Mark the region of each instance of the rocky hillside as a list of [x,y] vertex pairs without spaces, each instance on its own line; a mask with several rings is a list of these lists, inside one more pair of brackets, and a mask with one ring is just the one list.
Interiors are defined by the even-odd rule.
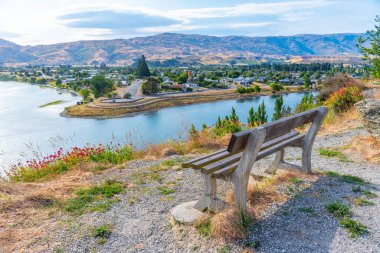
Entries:
[[208,64],[223,63],[233,60],[239,62],[250,62],[266,58],[282,58],[286,60],[298,56],[308,58],[317,56],[322,57],[343,57],[347,60],[347,55],[353,56],[358,54],[356,44],[359,34],[302,35],[290,36],[262,37],[232,36],[220,37],[212,36],[166,33],[153,36],[125,39],[86,41],[81,41],[48,45],[28,46],[22,46],[0,39],[0,63],[62,64],[79,64],[103,62],[107,63],[130,64],[143,53],[150,61],[158,61],[173,60],[189,62],[198,62]]

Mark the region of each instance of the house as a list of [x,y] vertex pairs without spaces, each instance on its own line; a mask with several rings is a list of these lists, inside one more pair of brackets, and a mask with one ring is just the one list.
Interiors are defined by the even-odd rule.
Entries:
[[188,82],[189,83],[185,83],[185,87],[188,88],[197,88],[200,86],[196,83]]
[[267,81],[267,78],[265,77],[259,77],[256,79],[258,82],[262,82],[263,83]]
[[252,84],[253,80],[253,78],[245,77],[247,78],[242,77],[238,77],[238,78],[233,79],[233,82],[240,85],[245,86],[250,86]]
[[283,78],[285,79],[281,79],[278,81],[282,84],[286,84],[284,85],[289,84],[290,84],[292,80],[288,78]]

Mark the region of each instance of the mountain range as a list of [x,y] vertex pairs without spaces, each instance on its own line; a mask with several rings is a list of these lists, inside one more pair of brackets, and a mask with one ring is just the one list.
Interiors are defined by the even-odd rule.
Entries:
[[154,63],[172,62],[181,63],[223,64],[228,62],[241,63],[260,61],[264,59],[279,59],[290,61],[320,60],[327,59],[339,61],[347,61],[360,58],[356,45],[358,37],[363,34],[337,34],[315,35],[311,34],[290,36],[275,36],[259,37],[237,36],[226,36],[222,37],[190,34],[165,33],[152,36],[125,39],[80,41],[47,45],[23,46],[4,40],[0,39],[0,64],[8,65],[29,64],[45,64],[49,65],[66,64],[96,64],[101,63],[125,65],[133,63],[135,59],[144,54],[148,60]]

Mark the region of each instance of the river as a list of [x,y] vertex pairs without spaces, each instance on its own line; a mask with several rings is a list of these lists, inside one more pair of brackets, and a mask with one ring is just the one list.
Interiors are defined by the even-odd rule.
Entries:
[[[49,154],[62,147],[67,149],[74,146],[83,146],[87,144],[105,144],[111,141],[121,141],[134,144],[140,148],[151,143],[158,143],[172,139],[185,139],[188,127],[193,123],[199,130],[203,124],[211,125],[215,123],[218,116],[222,117],[231,113],[231,108],[234,106],[241,121],[246,122],[249,108],[254,107],[256,111],[259,104],[264,100],[270,120],[274,108],[275,96],[263,96],[246,99],[229,100],[167,108],[128,117],[98,120],[94,119],[66,118],[59,115],[65,107],[75,104],[80,98],[70,93],[60,93],[54,89],[16,82],[0,82],[0,173],[12,164],[18,161],[25,161],[36,153]],[[301,99],[304,93],[293,93],[284,95],[284,104],[293,108]],[[65,103],[40,108],[40,106],[56,100],[63,100]]]

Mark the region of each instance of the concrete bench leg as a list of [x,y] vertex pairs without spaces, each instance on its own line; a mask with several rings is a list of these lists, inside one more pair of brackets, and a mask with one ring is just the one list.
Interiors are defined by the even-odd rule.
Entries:
[[303,147],[302,152],[302,170],[308,173],[312,173],[311,161],[312,143],[311,143],[307,146]]
[[239,210],[245,211],[247,207],[247,193],[248,187],[249,175],[244,175],[243,177],[239,177],[238,175],[234,176],[233,175],[232,181],[234,188],[234,200],[235,204]]
[[208,209],[209,210],[213,212],[218,212],[220,208],[220,204],[216,196],[217,190],[217,185],[216,178],[212,178],[210,174],[206,174],[202,173],[202,175],[204,179],[205,187],[203,195],[199,201],[194,205],[194,208],[202,212]]
[[283,149],[277,152],[276,153],[275,158],[269,167],[265,172],[270,174],[274,174],[279,167],[284,163],[284,160],[285,150]]
[[232,174],[232,182],[234,186],[234,193],[235,203],[238,209],[245,212],[247,208],[247,191],[250,173],[260,149],[261,146],[264,141],[266,133],[265,129],[261,127],[257,127],[251,132],[241,159],[238,166],[237,170]]
[[285,150],[283,149],[277,152],[276,153],[275,158],[270,166],[265,172],[269,174],[274,174],[278,169],[291,170],[303,170],[303,168],[295,164],[289,163],[284,161]]

